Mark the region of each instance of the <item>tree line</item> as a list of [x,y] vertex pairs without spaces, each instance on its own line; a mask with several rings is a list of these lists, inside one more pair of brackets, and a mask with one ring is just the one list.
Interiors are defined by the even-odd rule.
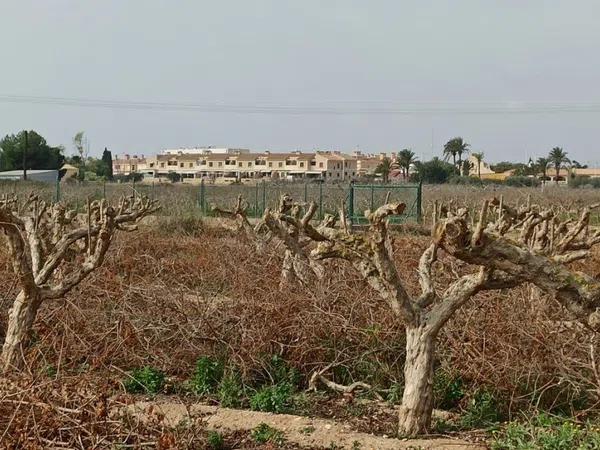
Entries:
[[[473,171],[481,180],[481,169],[485,155],[484,152],[470,152],[470,145],[461,137],[456,137],[449,140],[444,146],[442,152],[442,158],[435,157],[428,161],[419,161],[415,153],[409,149],[402,149],[394,158],[384,157],[374,172],[380,175],[384,183],[389,182],[392,171],[399,170],[404,180],[434,184],[439,184],[470,176]],[[497,173],[513,170],[513,177],[536,177],[541,175],[541,181],[550,180],[548,173],[553,173],[555,177],[555,183],[559,182],[561,169],[580,168],[588,168],[574,160],[570,160],[566,151],[559,147],[554,147],[547,156],[538,158],[535,162],[530,159],[528,163],[519,163],[506,161],[491,165],[490,169]],[[465,157],[470,153],[473,158],[474,162]]]
[[[113,180],[112,163],[112,153],[105,147],[101,158],[95,158],[88,155],[84,131],[77,133],[73,139],[75,154],[71,156],[65,156],[65,146],[52,146],[47,143],[46,139],[34,130],[24,130],[14,134],[8,134],[0,140],[0,171],[19,170],[61,170],[66,163],[73,165],[78,169],[77,178],[80,182],[86,180],[93,181],[98,179]],[[63,177],[65,171],[61,171],[59,176]]]

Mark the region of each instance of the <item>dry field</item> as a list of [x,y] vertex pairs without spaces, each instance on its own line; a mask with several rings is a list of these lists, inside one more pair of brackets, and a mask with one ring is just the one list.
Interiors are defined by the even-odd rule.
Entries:
[[[159,418],[142,423],[129,416],[117,418],[111,412],[140,398],[126,392],[124,385],[132,368],[150,366],[161,370],[167,377],[160,394],[187,404],[201,399],[186,387],[199,357],[206,356],[226,362],[227,370],[237,373],[248,391],[274,378],[273,354],[298,374],[297,390],[289,407],[291,413],[343,420],[357,431],[391,436],[396,432],[393,405],[399,401],[405,343],[402,324],[349,264],[327,264],[328,275],[319,285],[279,290],[281,256],[277,251],[260,256],[235,233],[191,219],[171,216],[148,221],[137,233],[118,235],[104,264],[65,298],[44,305],[38,318],[33,345],[23,373],[0,380],[0,440],[3,448],[208,448],[209,433],[204,425],[170,427]],[[439,420],[436,434],[476,441],[482,434],[467,429],[486,427],[476,420],[477,408],[497,411],[499,420],[510,420],[540,410],[569,415],[578,419],[595,416],[600,396],[600,378],[597,365],[599,345],[594,335],[573,322],[566,322],[559,306],[526,286],[515,289],[476,295],[443,331],[436,371],[436,407],[474,418],[470,426],[448,427],[449,420]],[[514,201],[543,200],[571,211],[598,200],[599,192],[549,188],[541,199],[539,190],[515,189],[482,190],[441,186],[425,188],[425,210],[436,200],[471,205],[488,196],[502,194]],[[418,234],[398,234],[394,236],[394,255],[408,289],[418,289],[417,264],[429,238]],[[346,385],[358,380],[374,386],[364,397],[327,392],[303,393],[312,372],[327,367],[332,380]],[[4,249],[0,248],[0,335],[4,328],[7,311],[19,289]],[[225,432],[225,445],[236,448],[262,448],[247,431]],[[465,270],[463,264],[443,256],[444,272],[435,282],[443,287]],[[594,276],[600,275],[600,251],[578,268]],[[297,448],[296,444],[286,443],[279,448]]]

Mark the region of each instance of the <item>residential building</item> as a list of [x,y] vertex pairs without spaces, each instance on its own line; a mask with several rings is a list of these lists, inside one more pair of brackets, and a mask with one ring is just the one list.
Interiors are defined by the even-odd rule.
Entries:
[[169,172],[178,173],[186,181],[205,179],[216,181],[229,181],[261,178],[284,179],[322,179],[328,181],[350,181],[358,176],[359,158],[337,151],[319,151],[312,153],[304,153],[300,151],[286,152],[271,152],[253,153],[243,150],[202,148],[176,152],[165,150],[162,154],[146,157],[124,155],[113,160],[113,175],[128,175],[133,172],[142,173],[146,179],[159,179],[167,177]]

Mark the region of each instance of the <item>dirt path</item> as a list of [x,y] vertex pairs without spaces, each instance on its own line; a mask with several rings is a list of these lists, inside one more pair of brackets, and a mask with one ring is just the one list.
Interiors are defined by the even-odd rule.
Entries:
[[333,443],[339,448],[354,449],[359,448],[363,450],[371,449],[384,450],[410,449],[463,450],[484,450],[486,446],[453,439],[422,439],[402,440],[351,431],[349,426],[329,420],[282,414],[275,414],[243,410],[238,410],[200,404],[187,405],[179,402],[137,402],[113,412],[118,413],[128,413],[143,421],[160,419],[168,426],[201,421],[207,429],[221,431],[249,431],[264,423],[283,432],[287,441],[298,444],[306,448],[328,447]]

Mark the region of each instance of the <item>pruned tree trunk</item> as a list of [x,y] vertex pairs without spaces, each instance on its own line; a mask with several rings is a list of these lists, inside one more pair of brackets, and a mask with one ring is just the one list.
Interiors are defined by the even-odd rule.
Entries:
[[433,406],[433,369],[435,354],[435,338],[422,326],[417,327],[410,327],[406,329],[406,357],[404,370],[405,384],[399,415],[399,421],[398,434],[405,436],[411,436],[423,433],[429,428]]
[[[61,203],[48,204],[32,193],[25,202],[19,202],[17,196],[0,196],[0,245],[6,244],[16,277],[22,287],[9,312],[8,323],[0,356],[0,371],[6,372],[23,366],[24,358],[38,310],[42,302],[62,297],[87,277],[90,273],[101,265],[116,230],[133,231],[140,220],[158,209],[157,203],[144,197],[132,198],[122,198],[117,205],[111,206],[104,200],[87,202],[87,220],[82,224],[77,218],[76,211],[67,211]],[[62,264],[68,261],[74,264]],[[75,256],[81,257],[77,262]]]
[[9,313],[6,333],[0,356],[0,365],[2,372],[6,372],[12,369],[17,369],[23,367],[25,350],[29,341],[33,324],[35,320],[41,301],[39,294],[35,293],[26,294],[25,291],[20,291]]

